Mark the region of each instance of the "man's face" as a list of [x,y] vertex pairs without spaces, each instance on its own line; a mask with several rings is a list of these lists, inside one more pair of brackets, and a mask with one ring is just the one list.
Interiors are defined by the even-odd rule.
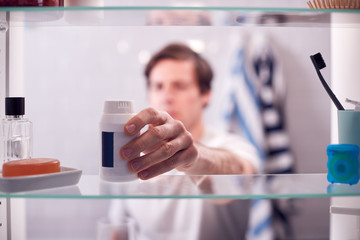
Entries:
[[158,62],[152,70],[149,77],[150,82],[149,91],[149,99],[150,103],[154,108],[168,112],[174,119],[182,121],[187,129],[191,132],[193,128],[202,123],[203,108],[209,101],[210,92],[203,94],[200,93],[200,89],[198,85],[193,62],[189,60],[177,60],[165,59]]

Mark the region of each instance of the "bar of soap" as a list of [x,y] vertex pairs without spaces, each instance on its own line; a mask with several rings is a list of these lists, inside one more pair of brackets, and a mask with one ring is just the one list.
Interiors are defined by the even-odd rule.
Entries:
[[59,172],[60,172],[60,164],[59,160],[50,158],[35,158],[33,159],[29,159],[15,160],[7,162],[3,164],[2,173],[3,177],[15,177],[31,175],[44,174]]

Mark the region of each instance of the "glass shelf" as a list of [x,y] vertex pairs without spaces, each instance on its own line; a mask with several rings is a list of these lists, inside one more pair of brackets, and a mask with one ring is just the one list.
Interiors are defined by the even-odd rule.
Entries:
[[112,183],[101,181],[97,175],[83,175],[77,185],[66,187],[26,192],[6,194],[0,192],[0,197],[7,198],[52,198],[85,199],[117,199],[162,198],[185,199],[199,198],[202,199],[258,199],[265,198],[269,199],[286,198],[323,198],[343,196],[360,196],[360,184],[353,185],[335,184],[330,184],[326,178],[326,174],[283,174],[281,175],[223,175],[201,176],[173,175],[163,175],[148,181],[138,181],[123,183]]
[[[237,0],[167,0],[144,0],[130,1],[108,0],[91,0],[87,1],[81,0],[64,0],[64,9],[71,9],[81,10],[98,9],[151,9],[177,10],[182,9],[203,9],[201,10],[223,9],[232,10],[248,8],[255,8],[263,11],[281,9],[288,11],[305,9],[309,9],[307,2],[311,0],[294,0],[290,1],[286,0],[245,0],[241,1]],[[45,10],[46,8],[51,9],[55,9],[58,7],[6,7],[12,10],[18,9],[21,11]]]
[[106,0],[99,5],[88,6],[42,7],[4,7],[0,8],[0,13],[10,13],[10,23],[14,26],[21,26],[24,22],[28,25],[41,26],[148,26],[168,25],[173,26],[247,26],[252,25],[269,26],[324,27],[336,26],[341,27],[359,27],[360,24],[357,18],[347,18],[340,20],[331,19],[331,14],[337,14],[356,15],[360,14],[360,9],[311,9],[307,7],[306,0],[301,1],[295,0],[290,3],[286,0],[270,1],[233,1],[229,0],[223,1],[157,1],[130,1],[130,2]]

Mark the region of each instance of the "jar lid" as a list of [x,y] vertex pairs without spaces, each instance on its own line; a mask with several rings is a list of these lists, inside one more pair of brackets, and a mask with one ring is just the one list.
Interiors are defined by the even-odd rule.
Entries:
[[24,115],[25,113],[25,98],[23,97],[6,97],[5,100],[5,115]]
[[111,100],[107,100],[104,104],[104,113],[109,114],[125,114],[134,113],[134,110],[133,101],[112,100]]

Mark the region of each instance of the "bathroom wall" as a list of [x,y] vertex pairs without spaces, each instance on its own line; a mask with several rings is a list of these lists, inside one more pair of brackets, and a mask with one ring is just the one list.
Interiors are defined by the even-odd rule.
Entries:
[[[86,26],[74,26],[68,27],[54,26],[38,27],[30,25],[24,28],[24,93],[27,103],[26,115],[34,122],[34,157],[54,157],[59,159],[63,165],[82,169],[84,174],[98,174],[99,150],[98,126],[104,99],[135,99],[137,112],[147,106],[143,71],[144,65],[150,54],[167,43],[174,41],[183,41],[198,47],[214,68],[215,76],[213,98],[206,114],[207,124],[216,125],[220,122],[222,107],[218,104],[229,76],[233,55],[238,46],[237,38],[246,42],[256,33],[266,34],[280,57],[287,88],[286,105],[286,120],[296,161],[296,172],[301,173],[318,173],[326,171],[326,147],[330,142],[330,102],[313,69],[309,56],[320,51],[330,67],[330,28],[278,27],[148,27],[110,26],[106,27]],[[96,219],[106,214],[108,200],[55,200],[37,199],[27,201],[27,231],[28,239],[94,239]],[[297,239],[327,239],[329,234],[329,199],[300,199],[295,201],[294,229]],[[323,71],[325,78],[330,80],[330,71],[328,67]]]

